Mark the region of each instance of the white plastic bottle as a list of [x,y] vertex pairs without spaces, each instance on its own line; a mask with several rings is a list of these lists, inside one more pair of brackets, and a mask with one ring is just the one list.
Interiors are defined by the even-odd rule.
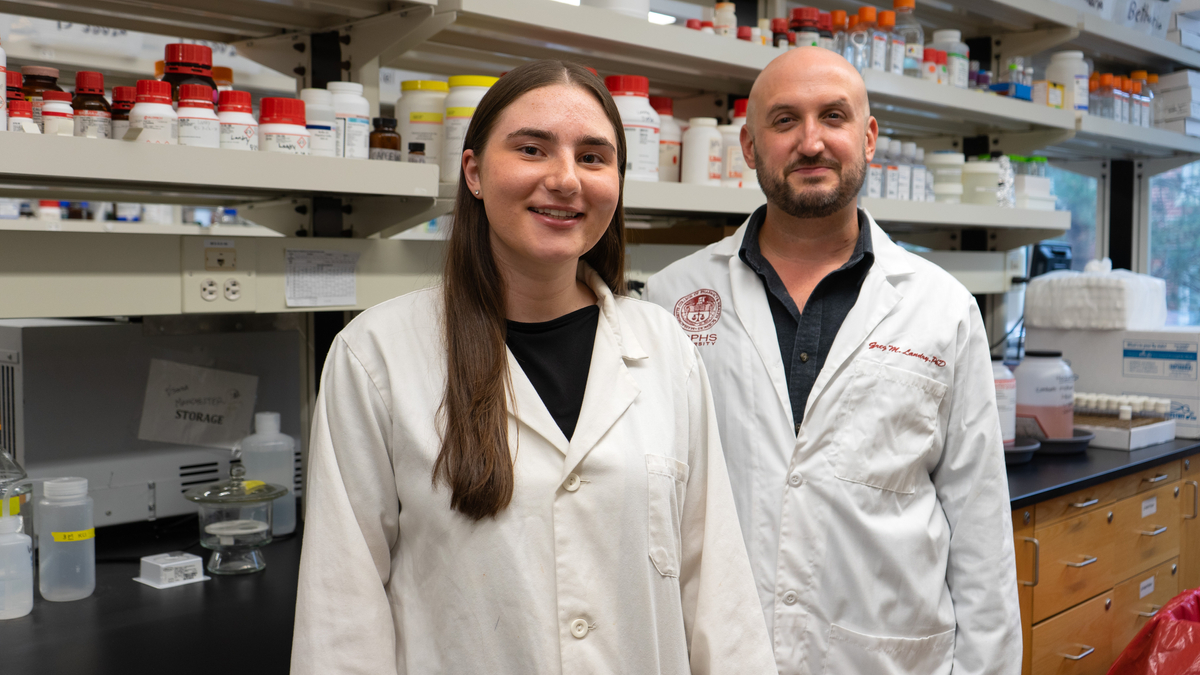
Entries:
[[868,164],[863,195],[872,198],[884,198],[886,193],[885,171],[887,154],[890,148],[891,141],[889,137],[879,136],[876,141],[876,146],[873,158]]
[[915,148],[911,179],[911,195],[910,199],[913,201],[926,201],[926,197],[927,169],[924,164],[924,148]]
[[272,534],[277,536],[292,533],[296,525],[296,501],[294,492],[295,476],[295,443],[293,438],[280,432],[280,414],[275,412],[261,412],[255,414],[255,433],[243,439],[240,447],[247,480],[259,480],[288,487],[289,493],[273,502]]
[[44,135],[59,135],[74,136],[74,110],[71,103],[71,95],[65,92],[55,91],[44,91],[43,96],[42,114],[43,130]]
[[[30,614],[33,604],[33,570],[32,539],[23,532],[23,518],[18,515],[0,516],[0,620],[14,619]],[[0,489],[0,499],[7,498]]]
[[[912,187],[913,165],[916,153],[916,142],[904,142],[900,144],[898,163],[899,170],[898,187],[898,199],[905,201],[912,201]],[[893,142],[893,152],[896,152],[895,148],[897,144]]]
[[178,143],[178,118],[171,101],[171,83],[157,80],[138,80],[136,102],[129,114],[130,129],[138,129],[142,130],[135,140],[139,142],[174,145]]
[[961,31],[949,29],[934,31],[931,47],[946,52],[946,64],[950,85],[960,88],[965,89],[969,87],[969,47],[962,41]]
[[444,141],[440,165],[441,181],[447,183],[457,183],[461,172],[461,161],[465,136],[476,107],[483,96],[499,78],[483,76],[460,75],[449,77],[449,92],[445,100]]
[[249,92],[230,90],[219,92],[218,111],[218,118],[220,126],[220,148],[247,151],[257,151],[259,146],[258,123],[252,115],[251,96]]
[[899,199],[900,175],[900,159],[902,152],[902,142],[898,139],[892,139],[889,143],[885,157],[886,158],[885,171],[884,197],[888,199]]
[[737,99],[734,104],[734,110],[732,120],[732,126],[734,126],[737,132],[738,144],[737,154],[741,158],[742,168],[742,176],[741,187],[745,188],[756,189],[760,187],[758,183],[756,169],[749,168],[746,164],[744,154],[741,150],[740,145],[740,133],[742,128],[746,124],[748,105],[748,99]]
[[268,97],[260,100],[260,150],[297,155],[309,155],[310,136],[305,124],[305,104],[300,99]]
[[997,406],[999,412],[1003,443],[1006,450],[1015,447],[1016,429],[1017,394],[1017,383],[1012,371],[1004,364],[1003,357],[992,356],[992,366]]
[[718,35],[728,37],[736,37],[737,20],[735,11],[736,5],[732,2],[717,2],[715,5],[714,19],[713,24],[714,32]]
[[334,157],[338,156],[337,144],[338,124],[333,105],[333,95],[326,89],[307,88],[300,91],[300,98],[305,104],[306,128],[310,135],[310,156]]
[[[398,121],[398,132],[402,138],[401,161],[440,165],[440,152],[444,143],[444,124],[445,102],[449,89],[447,82],[432,80],[413,80],[401,82],[402,95],[395,105],[395,115]],[[415,143],[423,145],[424,153],[410,156],[410,146]]]
[[1089,71],[1082,51],[1064,51],[1055,53],[1051,57],[1050,62],[1045,71],[1047,80],[1063,86],[1064,90],[1063,109],[1073,110],[1085,112],[1089,111],[1088,83]]
[[923,28],[914,16],[915,0],[893,0],[893,8],[896,14],[895,30],[898,40],[903,40],[905,47],[905,53],[903,65],[903,74],[910,77],[922,78],[922,66],[924,59],[924,35]]
[[39,592],[45,600],[58,602],[78,600],[90,596],[95,589],[95,567],[93,501],[88,495],[88,481],[84,478],[58,478],[45,481],[42,498],[38,500],[35,510],[39,543]]
[[210,148],[220,148],[220,122],[213,105],[213,90],[206,85],[192,84],[182,84],[180,88],[180,103],[177,113],[179,120],[179,145]]
[[32,111],[32,103],[28,101],[12,101],[9,105],[8,131],[22,133],[27,129],[31,129],[33,133],[41,133],[33,122]]
[[683,134],[681,182],[686,183],[720,186],[721,182],[722,161],[721,152],[723,143],[722,136],[717,127],[717,119],[709,117],[698,117],[689,119],[689,129]]
[[369,159],[369,137],[371,129],[370,118],[370,103],[362,96],[363,84],[351,82],[329,82],[326,87],[333,95],[333,106],[335,113],[337,127],[336,142],[336,155],[342,157],[362,159]]
[[740,143],[740,127],[732,124],[717,126],[722,136],[722,186],[739,188],[743,186],[745,164]]
[[660,116],[658,174],[660,182],[680,182],[680,166],[683,131],[673,117],[673,100],[667,97],[649,97],[651,105]]
[[658,182],[659,144],[659,133],[660,121],[658,113],[651,107],[648,96],[649,84],[647,77],[628,75],[613,75],[605,78],[605,83],[621,115],[626,142],[626,156],[625,179],[652,182]]
[[1071,439],[1073,434],[1074,375],[1070,367],[1063,361],[1061,351],[1027,351],[1024,360],[1016,367],[1017,401],[1016,423],[1017,435],[1039,439]]

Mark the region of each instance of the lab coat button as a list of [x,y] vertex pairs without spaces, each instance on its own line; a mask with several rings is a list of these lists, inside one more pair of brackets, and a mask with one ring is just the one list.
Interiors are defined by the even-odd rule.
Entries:
[[581,479],[577,474],[573,473],[568,475],[563,487],[569,492],[574,492],[578,490],[581,484]]
[[588,623],[584,619],[578,618],[571,622],[571,633],[575,638],[580,639],[584,638],[589,631]]
[[783,602],[787,605],[794,605],[798,600],[798,596],[796,592],[792,591],[789,591],[784,594],[783,598]]
[[793,487],[798,487],[802,484],[803,480],[802,476],[799,472],[795,472],[790,475],[788,480],[789,484]]

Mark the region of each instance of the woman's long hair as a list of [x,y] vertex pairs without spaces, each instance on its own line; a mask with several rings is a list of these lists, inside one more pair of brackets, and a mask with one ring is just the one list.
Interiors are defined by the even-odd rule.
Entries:
[[[459,185],[444,271],[443,294],[448,372],[446,391],[438,413],[443,427],[441,449],[433,468],[433,483],[445,482],[451,490],[451,507],[475,521],[497,514],[511,502],[514,486],[514,467],[509,445],[506,401],[512,392],[507,364],[505,284],[492,252],[489,224],[483,202],[472,194],[460,169]],[[581,66],[565,61],[543,60],[525,64],[504,75],[483,97],[476,109],[464,139],[464,148],[482,157],[489,136],[503,111],[523,94],[542,87],[564,84],[590,92],[604,109],[615,131],[620,184],[622,195],[627,151],[621,117],[602,80]],[[619,198],[614,216],[603,236],[583,257],[616,295],[625,293],[623,198]]]

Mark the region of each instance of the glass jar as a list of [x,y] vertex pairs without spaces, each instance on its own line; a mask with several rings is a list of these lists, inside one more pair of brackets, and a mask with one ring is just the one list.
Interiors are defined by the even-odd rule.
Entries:
[[372,120],[374,128],[369,137],[369,159],[373,160],[396,161],[402,161],[401,144],[401,137],[397,132],[397,119],[390,117],[377,117]]
[[206,567],[210,573],[226,575],[254,573],[266,568],[265,560],[259,548],[270,542],[272,537],[272,502],[288,493],[284,486],[244,479],[246,469],[239,463],[231,467],[229,481],[195,487],[184,493],[185,498],[199,505],[200,542],[203,547],[214,551]]
[[39,129],[44,131],[42,119],[43,91],[64,91],[58,84],[59,71],[55,68],[38,66],[22,66],[21,71],[23,79],[22,91],[25,99],[32,103],[34,123],[38,125]]

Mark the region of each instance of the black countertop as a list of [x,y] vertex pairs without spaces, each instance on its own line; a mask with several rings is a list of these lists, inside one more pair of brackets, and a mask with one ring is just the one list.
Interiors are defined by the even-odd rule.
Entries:
[[1200,440],[1175,439],[1169,442],[1133,451],[1125,451],[1091,448],[1085,452],[1072,455],[1048,455],[1036,454],[1033,460],[1024,464],[1009,465],[1007,471],[1011,507],[1016,509],[1125,476],[1180,458],[1200,453]]
[[196,515],[145,523],[107,527],[97,530],[97,585],[93,595],[80,601],[56,603],[43,600],[35,587],[33,613],[22,618],[0,621],[0,672],[57,675],[135,675],[158,673],[165,675],[211,675],[230,672],[258,675],[288,674],[301,543],[300,532],[272,542],[262,550],[268,567],[257,574],[233,576],[210,575],[210,580],[160,591],[132,580],[138,573],[140,556],[185,549],[208,560],[210,552],[199,548]]

